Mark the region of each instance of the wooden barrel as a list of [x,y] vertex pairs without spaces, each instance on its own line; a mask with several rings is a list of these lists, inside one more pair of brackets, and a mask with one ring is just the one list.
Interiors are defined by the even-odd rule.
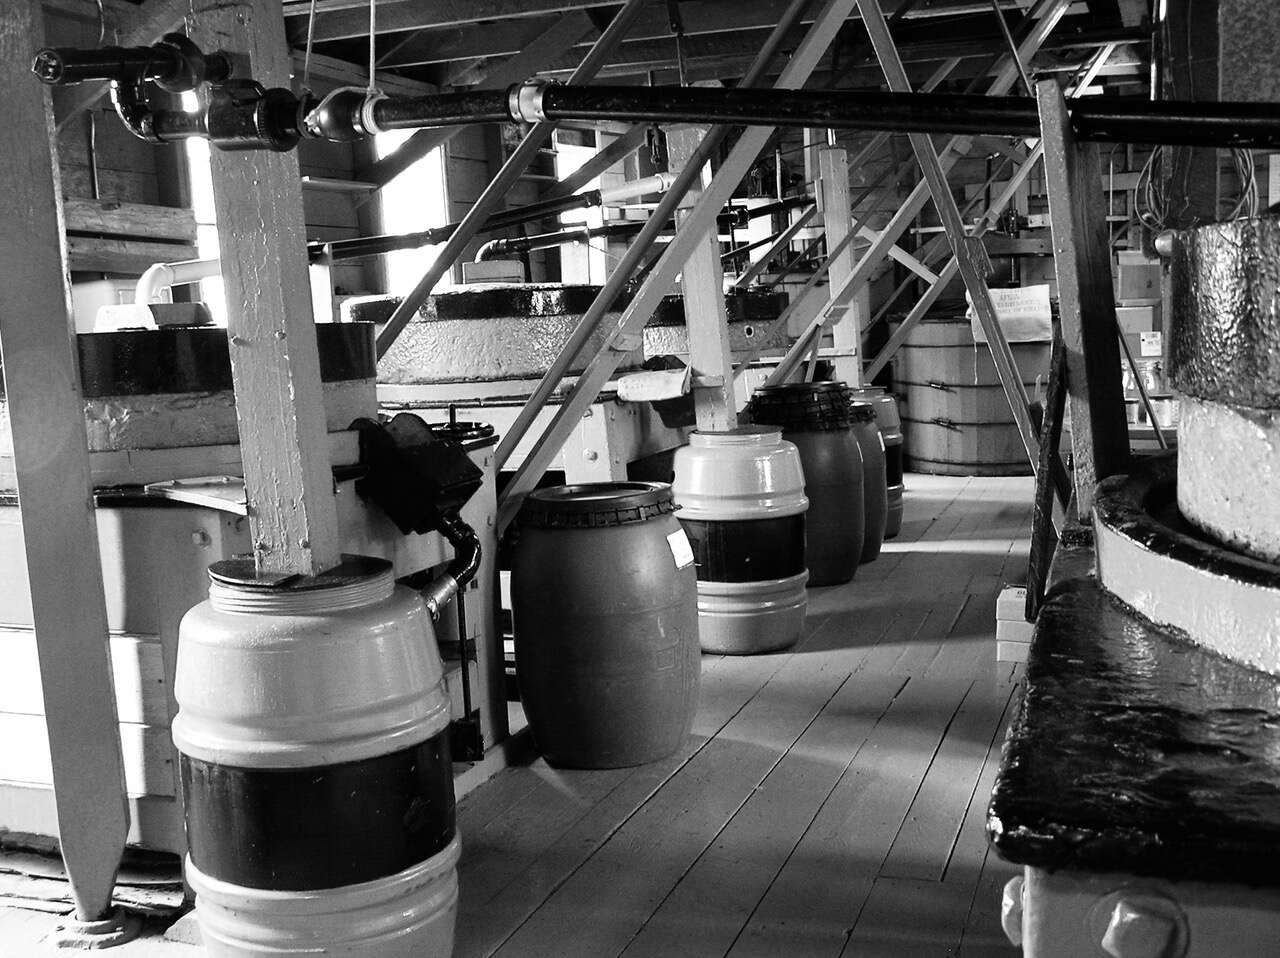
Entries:
[[531,493],[522,509],[512,560],[512,602],[517,680],[536,746],[550,764],[576,768],[607,768],[637,765],[664,758],[682,747],[691,729],[698,696],[700,669],[695,555],[677,520],[670,487],[662,483],[616,482],[554,487]]
[[[898,387],[906,396],[902,419],[906,461],[911,471],[947,475],[1030,475],[1032,471],[987,345],[974,342],[967,317],[946,317],[922,321],[911,333],[902,347]],[[1050,349],[1049,342],[1010,343],[1016,365],[1029,394],[1034,395],[1037,381],[1047,379]]]

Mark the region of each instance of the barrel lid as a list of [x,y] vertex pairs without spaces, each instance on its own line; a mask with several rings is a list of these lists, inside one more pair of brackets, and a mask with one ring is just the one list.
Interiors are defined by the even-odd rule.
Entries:
[[851,414],[853,422],[876,422],[875,408],[872,403],[861,401],[854,401],[850,403]]
[[690,444],[705,447],[727,445],[744,445],[767,446],[781,441],[782,435],[780,426],[768,424],[745,424],[729,430],[694,430],[689,436]]
[[676,508],[670,485],[658,482],[622,481],[557,486],[536,490],[527,497],[518,518],[521,525],[540,528],[601,528],[643,522],[656,517],[674,512]]
[[835,431],[849,428],[852,424],[849,387],[845,383],[837,381],[788,383],[762,387],[757,389],[748,407],[747,413],[755,423],[777,426],[788,431]]
[[287,573],[259,572],[252,557],[239,557],[215,562],[207,569],[211,582],[222,586],[245,590],[282,590],[294,592],[342,588],[392,571],[392,563],[382,558],[343,553],[339,565],[312,576]]

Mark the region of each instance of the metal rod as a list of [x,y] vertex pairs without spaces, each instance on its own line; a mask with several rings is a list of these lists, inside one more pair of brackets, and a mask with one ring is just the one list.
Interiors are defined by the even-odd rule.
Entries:
[[[524,495],[531,489],[601,388],[613,374],[628,342],[639,338],[644,325],[669,289],[696,245],[704,242],[716,211],[728,200],[770,137],[769,128],[745,130],[702,193],[650,275],[625,310],[616,328],[590,361],[565,404],[558,409],[549,426],[506,489],[499,505],[498,525],[500,532],[515,516]],[[783,88],[803,86],[855,4],[853,0],[827,0],[784,68],[776,86]],[[793,0],[743,80],[749,86],[757,83],[789,29],[808,4],[805,0]],[[700,176],[696,150],[684,169]],[[703,143],[719,128],[712,128]]]
[[[414,288],[398,305],[376,338],[376,353],[379,358],[384,355],[412,317],[425,302],[439,281],[461,255],[464,249],[540,150],[550,139],[555,125],[539,121],[524,138],[462,220],[430,267]],[[570,84],[589,81],[608,61],[645,6],[644,0],[629,0],[616,14],[571,76]]]
[[[308,254],[312,262],[322,261],[335,262],[367,257],[404,249],[412,249],[445,242],[460,228],[462,221],[455,221],[432,229],[404,234],[390,234],[324,242],[308,242]],[[601,193],[595,190],[584,193],[574,194],[495,213],[487,217],[476,229],[476,234],[491,232],[545,219],[566,211],[600,205]]]
[[1158,444],[1162,450],[1168,449],[1169,445],[1156,416],[1152,401],[1140,374],[1131,350],[1117,321],[1116,330],[1120,345],[1124,354],[1150,421]]
[[[699,147],[653,211],[641,232],[624,254],[552,363],[500,441],[495,453],[496,469],[503,468],[594,333],[652,247],[665,222],[672,217],[686,194],[699,180],[702,165],[707,162],[728,132],[727,128],[714,128],[707,131]],[[794,0],[755,61],[761,69],[778,45],[789,27],[805,6],[804,0]],[[750,72],[744,83],[751,79]]]

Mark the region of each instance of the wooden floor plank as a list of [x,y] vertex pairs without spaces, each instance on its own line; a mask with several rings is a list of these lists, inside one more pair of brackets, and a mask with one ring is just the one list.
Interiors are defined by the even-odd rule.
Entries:
[[[681,877],[746,802],[865,656],[864,649],[848,649],[822,656],[794,655],[726,726],[593,853],[495,953],[500,956],[546,955],[593,958],[620,953]],[[584,925],[583,914],[592,914],[592,920]]]
[[977,677],[948,730],[885,862],[880,875],[894,878],[942,881],[989,751],[1013,690],[1011,683],[987,672]]
[[972,683],[968,676],[941,678],[911,678],[898,695],[828,799],[764,897],[729,954],[735,958],[787,955],[791,958],[835,958],[841,951],[944,732]]
[[[699,708],[691,740],[672,758],[631,770],[623,770],[624,780],[595,804],[583,809],[568,801],[546,817],[539,818],[534,810],[523,817],[520,832],[527,843],[523,852],[498,842],[485,843],[483,833],[469,839],[465,815],[460,818],[464,852],[460,867],[460,902],[455,958],[475,958],[492,954],[626,819],[642,806],[722,729],[791,658],[785,654],[755,658],[704,656]],[[547,765],[540,760],[529,769],[512,770],[529,779],[540,777]],[[589,779],[618,773],[575,772],[572,776]]]
[[726,953],[758,902],[904,682],[879,672],[859,671],[849,678],[707,851],[698,860],[623,953],[626,958],[661,958],[680,954],[719,955]]

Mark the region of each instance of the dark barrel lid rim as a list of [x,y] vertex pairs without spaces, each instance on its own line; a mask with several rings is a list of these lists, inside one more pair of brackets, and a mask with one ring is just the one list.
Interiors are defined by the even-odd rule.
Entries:
[[641,481],[618,481],[557,486],[539,489],[529,494],[520,512],[519,521],[522,526],[544,528],[592,528],[616,526],[640,522],[674,512],[676,508],[670,486],[666,483]]
[[837,381],[819,381],[815,382],[787,383],[762,387],[756,390],[747,410],[753,422],[776,426],[788,431],[836,431],[851,428],[853,421],[851,412],[852,392],[845,383]]

